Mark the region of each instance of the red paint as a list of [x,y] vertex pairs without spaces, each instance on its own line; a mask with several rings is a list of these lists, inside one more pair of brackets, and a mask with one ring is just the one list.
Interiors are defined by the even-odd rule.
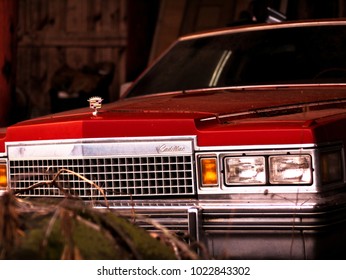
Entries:
[[[262,114],[236,115],[241,113],[294,104],[299,104],[301,99],[306,103],[345,97],[345,91],[339,88],[335,90],[331,88],[325,89],[305,89],[304,95],[295,89],[263,91],[235,92],[209,92],[205,97],[203,93],[187,95],[180,94],[129,99],[104,106],[96,117],[92,115],[92,110],[88,108],[57,114],[23,122],[8,128],[5,141],[21,141],[89,138],[126,137],[175,136],[187,135],[196,136],[198,146],[272,145],[326,143],[336,141],[346,141],[345,136],[340,131],[340,127],[346,127],[346,110],[336,102],[336,104],[311,107],[306,111],[294,113],[272,115]],[[224,114],[230,114],[229,118],[203,121],[204,118]],[[4,143],[0,152],[4,150]],[[261,98],[255,97],[261,94]]]

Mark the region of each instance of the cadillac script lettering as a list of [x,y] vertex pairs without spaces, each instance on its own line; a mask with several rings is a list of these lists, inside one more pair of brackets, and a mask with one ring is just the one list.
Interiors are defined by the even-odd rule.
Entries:
[[175,145],[169,146],[165,144],[162,145],[157,147],[157,152],[160,153],[170,153],[174,152],[172,153],[179,152],[184,152],[186,148],[183,146]]

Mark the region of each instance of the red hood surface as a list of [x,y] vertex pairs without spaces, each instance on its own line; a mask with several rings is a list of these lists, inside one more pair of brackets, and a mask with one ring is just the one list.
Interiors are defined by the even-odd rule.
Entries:
[[337,88],[333,87],[297,88],[283,88],[239,89],[196,91],[125,99],[121,101],[105,105],[97,116],[92,116],[92,110],[87,108],[61,113],[19,123],[8,128],[6,135],[2,141],[16,141],[91,138],[163,136],[196,135],[198,145],[249,145],[282,144],[313,143],[317,141],[332,141],[333,135],[324,135],[323,130],[326,125],[331,125],[335,122],[343,122],[346,115],[345,103],[346,99],[346,88]]

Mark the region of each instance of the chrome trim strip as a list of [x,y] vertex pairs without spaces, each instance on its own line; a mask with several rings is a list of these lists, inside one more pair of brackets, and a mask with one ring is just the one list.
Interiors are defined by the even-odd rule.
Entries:
[[155,138],[151,137],[139,138],[99,138],[72,140],[59,140],[16,142],[10,142],[6,143],[6,148],[9,159],[19,159],[23,160],[38,159],[48,159],[52,158],[57,159],[68,157],[70,159],[88,157],[123,156],[131,156],[142,155],[146,156],[155,155],[177,155],[188,155],[193,153],[194,149],[195,136],[185,136],[181,137],[161,137]]
[[208,147],[200,146],[195,147],[195,151],[205,152],[209,151],[211,152],[226,151],[239,151],[237,152],[244,151],[255,151],[253,152],[260,151],[266,152],[269,150],[273,151],[274,150],[284,150],[299,149],[303,150],[318,147],[319,145],[313,143],[310,143],[306,144],[294,144],[262,145],[251,145],[229,146],[206,146]]
[[136,137],[115,137],[93,138],[87,138],[65,139],[41,140],[17,141],[5,142],[5,146],[31,145],[52,144],[80,143],[89,143],[102,142],[106,143],[113,142],[122,142],[145,141],[152,141],[152,142],[157,140],[161,141],[180,140],[196,140],[196,135],[182,135],[180,136],[158,136]]
[[[333,211],[329,211],[329,207],[333,207],[333,205],[325,205],[320,208],[316,202],[303,205],[298,205],[283,203],[278,205],[254,204],[250,206],[246,203],[228,203],[224,205],[220,205],[216,202],[208,205],[201,203],[194,205],[167,206],[163,204],[161,205],[156,204],[143,206],[139,205],[134,201],[134,205],[130,206],[120,206],[117,201],[109,208],[122,214],[135,217],[138,213],[138,218],[146,216],[164,221],[172,220],[172,216],[169,216],[165,213],[173,213],[177,224],[179,220],[179,215],[186,213],[183,217],[185,222],[190,222],[188,226],[191,232],[196,234],[197,238],[202,226],[204,230],[232,229],[243,228],[249,229],[260,228],[271,228],[275,229],[292,228],[292,226],[302,229],[316,229],[332,225],[339,222],[345,221],[346,215],[344,214],[345,204],[340,205]],[[101,209],[106,207],[97,207]]]
[[[137,210],[148,211],[153,210],[157,211],[172,210],[187,211],[190,209],[199,209],[200,211],[229,213],[233,215],[244,213],[238,210],[248,211],[252,213],[257,211],[257,215],[262,215],[264,212],[273,213],[273,210],[279,213],[283,212],[291,212],[302,211],[310,213],[314,212],[318,203],[316,198],[306,199],[306,196],[298,200],[284,199],[284,198],[280,201],[274,201],[269,197],[263,197],[261,201],[253,201],[249,203],[245,196],[242,200],[224,199],[205,200],[201,199],[178,199],[174,200],[170,199],[164,200],[109,200],[108,203],[110,209],[128,210]],[[98,202],[86,201],[86,203],[91,204],[96,208],[106,208],[105,202]],[[344,197],[340,197],[338,201],[342,202]],[[331,201],[325,200],[325,206]]]
[[154,136],[150,137],[111,138],[92,138],[72,139],[42,140],[27,141],[17,142],[6,142],[5,144],[6,152],[2,155],[7,156],[9,147],[16,146],[27,146],[48,145],[52,145],[54,146],[63,144],[67,146],[70,145],[76,144],[80,145],[98,143],[137,142],[174,141],[192,141],[194,149],[194,151],[223,151],[228,150],[237,151],[244,150],[249,151],[254,150],[293,149],[301,149],[314,148],[321,145],[318,145],[313,143],[299,144],[294,144],[252,145],[228,146],[198,146],[197,141],[197,136],[193,135],[184,135],[180,136],[176,136],[158,137]]

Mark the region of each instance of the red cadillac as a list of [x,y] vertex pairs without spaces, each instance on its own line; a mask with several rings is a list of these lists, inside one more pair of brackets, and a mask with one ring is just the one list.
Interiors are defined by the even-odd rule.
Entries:
[[2,192],[10,191],[29,199],[51,197],[61,198],[71,194],[98,208],[106,207],[125,215],[138,215],[137,223],[151,231],[158,231],[151,223],[145,223],[140,217],[149,218],[172,232],[181,233],[192,242],[198,242],[212,257],[238,259],[315,259],[346,258],[346,190],[345,179],[346,109],[346,21],[279,23],[232,28],[182,37],[135,81],[120,101],[103,105],[100,97],[91,98],[84,108],[25,121],[9,127],[0,134],[0,185]]

